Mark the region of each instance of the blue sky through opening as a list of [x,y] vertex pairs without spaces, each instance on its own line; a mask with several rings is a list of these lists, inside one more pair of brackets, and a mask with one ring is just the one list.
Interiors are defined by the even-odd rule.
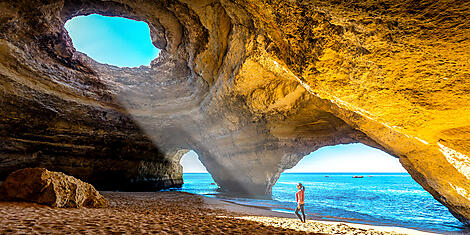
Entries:
[[65,23],[65,27],[72,40],[74,46],[77,50],[86,54],[98,62],[123,67],[137,67],[143,65],[149,66],[151,61],[157,57],[160,50],[153,45],[151,41],[150,32],[148,24],[141,21],[137,21],[120,17],[109,17],[96,14],[85,16],[78,16],[73,18]]
[[[296,166],[291,169],[284,171],[287,172],[367,172],[371,173],[376,172],[401,172],[406,173],[406,171],[399,162],[398,159],[380,150],[361,144],[357,143],[355,144],[351,144],[331,146],[321,148],[316,151],[311,153],[303,158]],[[207,173],[206,169],[199,160],[197,155],[194,151],[190,151],[182,157],[180,163],[182,164],[184,173]]]
[[203,164],[202,164],[198,158],[198,154],[191,150],[187,153],[181,158],[180,163],[183,167],[183,172],[186,173],[207,173],[207,171]]

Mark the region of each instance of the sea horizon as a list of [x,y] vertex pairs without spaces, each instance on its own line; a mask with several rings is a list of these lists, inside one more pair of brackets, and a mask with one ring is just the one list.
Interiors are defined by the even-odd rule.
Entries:
[[[463,224],[453,217],[446,207],[436,201],[433,197],[411,178],[410,174],[403,172],[284,172],[273,187],[271,199],[255,198],[250,198],[218,192],[216,185],[209,173],[201,172],[183,173],[184,183],[180,190],[205,196],[219,199],[247,206],[264,207],[276,212],[292,213],[295,206],[294,194],[296,190],[295,185],[300,181],[306,188],[306,213],[309,218],[319,220],[356,223],[383,226],[395,226],[431,232],[448,233],[463,233],[468,231]],[[364,178],[353,178],[357,175]]]

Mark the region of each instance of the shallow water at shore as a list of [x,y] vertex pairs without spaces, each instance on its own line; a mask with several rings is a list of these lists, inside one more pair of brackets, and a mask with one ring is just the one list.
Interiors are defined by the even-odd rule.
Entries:
[[[308,218],[338,221],[343,221],[376,225],[395,226],[445,233],[454,232],[470,232],[467,228],[450,214],[446,207],[439,203],[406,173],[289,173],[283,173],[273,189],[272,199],[258,199],[237,197],[216,192],[217,188],[209,173],[184,173],[184,184],[181,190],[206,196],[219,198],[239,204],[265,207],[278,212],[292,213],[295,206],[294,194],[296,190],[295,185],[301,181],[306,187],[306,210]],[[354,174],[364,176],[363,178],[353,178]]]

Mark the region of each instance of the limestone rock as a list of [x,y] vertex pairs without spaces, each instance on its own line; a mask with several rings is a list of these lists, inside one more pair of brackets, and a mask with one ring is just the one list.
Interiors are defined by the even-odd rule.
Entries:
[[[27,0],[0,2],[0,160],[0,181],[14,170],[27,167],[43,167],[64,172],[83,179],[101,189],[146,190],[182,186],[180,156],[187,150],[194,150],[222,190],[256,194],[270,194],[272,187],[284,170],[294,166],[303,156],[324,146],[360,142],[387,152],[396,157],[419,184],[463,222],[470,224],[470,90],[470,20],[470,6],[466,1],[450,0],[393,0],[359,1],[307,0],[301,1],[267,0],[168,0],[114,1],[76,0],[38,1]],[[63,24],[72,17],[92,13],[143,20],[150,25],[152,42],[162,50],[159,56],[149,67],[121,68],[98,63],[75,50]]]
[[25,168],[14,172],[9,175],[0,187],[0,191],[3,200],[26,201],[49,205],[55,207],[88,207],[93,208],[106,207],[109,202],[91,185],[75,178],[64,174],[60,172],[49,171],[43,168]]

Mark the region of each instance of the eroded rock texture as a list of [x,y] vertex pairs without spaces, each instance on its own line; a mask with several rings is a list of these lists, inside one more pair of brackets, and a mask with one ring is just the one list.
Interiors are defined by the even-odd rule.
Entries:
[[[470,21],[470,3],[465,1],[321,1],[271,1],[265,0],[163,1],[95,1],[14,1],[0,3],[0,127],[0,171],[1,177],[22,166],[40,166],[66,172],[103,188],[149,189],[181,185],[182,176],[179,158],[189,149],[194,149],[219,186],[224,190],[255,194],[268,194],[282,171],[293,166],[305,155],[323,146],[359,142],[381,149],[397,157],[413,178],[463,222],[469,223],[470,215],[470,66]],[[150,67],[120,68],[96,63],[85,55],[75,51],[63,24],[72,17],[91,13],[145,20],[149,24],[154,45],[163,50]]]
[[82,207],[99,208],[108,206],[108,201],[91,185],[75,178],[64,174],[60,172],[55,172],[49,171],[43,168],[24,168],[16,171],[10,174],[0,186],[0,198],[3,200],[15,200],[33,202],[49,205],[55,207],[71,207],[78,208]]

